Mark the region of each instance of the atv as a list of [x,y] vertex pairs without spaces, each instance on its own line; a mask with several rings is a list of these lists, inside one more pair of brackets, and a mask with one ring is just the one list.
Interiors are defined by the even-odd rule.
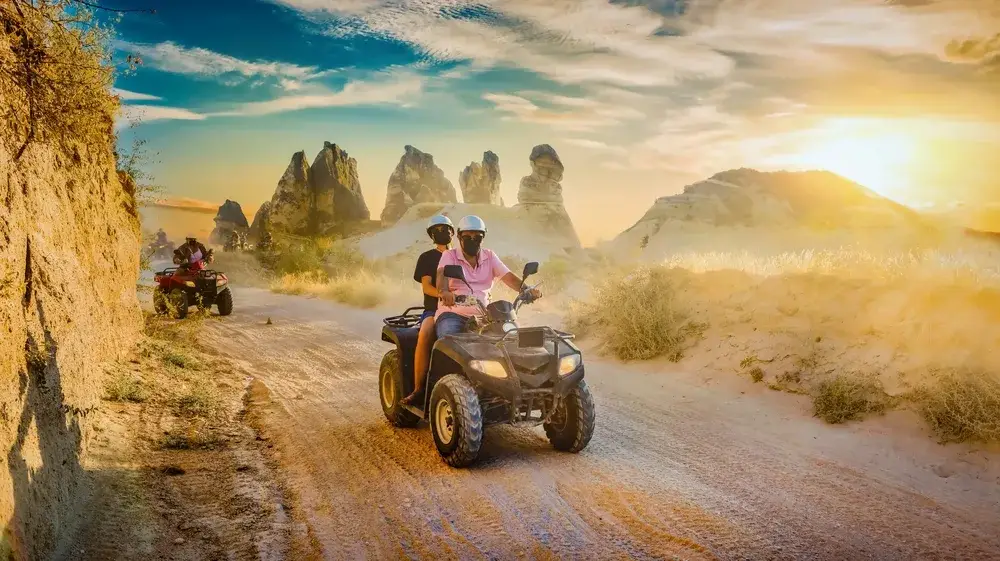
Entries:
[[[576,453],[584,449],[592,438],[595,426],[595,404],[585,380],[581,350],[572,342],[574,335],[548,327],[520,327],[516,321],[519,307],[533,300],[529,289],[525,289],[511,302],[499,300],[486,305],[471,297],[458,297],[457,302],[477,305],[481,314],[470,320],[468,332],[439,338],[433,345],[423,400],[419,406],[400,403],[400,398],[413,392],[414,356],[422,307],[411,307],[402,314],[383,319],[382,340],[395,345],[382,359],[379,375],[379,391],[383,412],[390,423],[398,427],[414,427],[422,420],[428,421],[437,450],[445,462],[454,467],[465,467],[474,463],[479,455],[485,426],[500,424],[531,427],[542,425],[549,442],[558,450]],[[444,276],[465,282],[462,266],[450,265],[444,268]],[[538,262],[525,264],[523,279],[537,272]]]
[[153,304],[155,313],[163,315],[173,311],[179,319],[186,318],[190,305],[196,305],[200,308],[210,308],[215,304],[221,317],[231,315],[233,308],[233,299],[226,275],[222,272],[204,268],[204,264],[200,261],[185,267],[168,267],[154,274],[155,287],[153,293]]

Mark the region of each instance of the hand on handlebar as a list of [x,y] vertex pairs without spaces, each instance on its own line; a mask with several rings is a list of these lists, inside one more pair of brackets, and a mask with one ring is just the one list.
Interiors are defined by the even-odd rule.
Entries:
[[440,297],[442,303],[446,306],[455,306],[455,293],[448,291],[442,291]]

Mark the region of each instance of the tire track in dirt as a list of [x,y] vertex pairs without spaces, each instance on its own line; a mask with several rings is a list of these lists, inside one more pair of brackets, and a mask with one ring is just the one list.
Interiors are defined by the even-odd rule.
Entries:
[[820,425],[786,404],[692,384],[663,373],[654,375],[591,360],[588,374],[598,407],[598,429],[589,448],[577,456],[552,451],[540,430],[489,428],[480,464],[469,470],[452,470],[439,461],[427,428],[395,429],[385,422],[379,405],[376,379],[379,358],[391,347],[379,341],[379,317],[319,301],[241,290],[237,313],[208,329],[213,345],[267,385],[273,404],[262,420],[319,545],[326,558],[544,558],[823,559],[868,558],[881,559],[1000,558],[1000,506],[989,501],[990,482],[954,476],[947,481],[928,479],[920,460],[882,452],[890,437],[852,433],[849,429]]

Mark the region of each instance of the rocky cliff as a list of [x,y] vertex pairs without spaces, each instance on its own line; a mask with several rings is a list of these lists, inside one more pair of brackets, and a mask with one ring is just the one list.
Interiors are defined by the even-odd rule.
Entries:
[[529,157],[532,173],[520,180],[517,210],[527,218],[545,226],[549,232],[564,238],[571,247],[580,247],[580,243],[572,222],[564,206],[561,181],[563,177],[564,167],[556,151],[550,145],[545,144],[534,147]]
[[630,247],[663,246],[670,243],[680,244],[685,234],[704,237],[705,231],[724,237],[728,231],[738,236],[749,236],[750,232],[777,231],[799,231],[819,234],[837,232],[854,234],[884,230],[922,232],[929,226],[915,211],[882,197],[863,186],[828,171],[784,172],[762,172],[745,168],[721,172],[705,180],[686,186],[680,194],[659,198],[637,223],[620,235],[616,241]]
[[433,157],[407,144],[404,153],[388,182],[385,206],[381,214],[381,221],[384,226],[395,224],[413,204],[426,203],[457,203],[457,196],[455,188],[445,176],[443,171],[434,164]]
[[265,201],[258,209],[255,214],[249,230],[249,239],[254,242],[258,241],[263,233],[270,230],[270,221],[271,201]]
[[233,232],[246,232],[249,227],[248,222],[238,202],[227,199],[219,208],[217,213],[214,219],[215,227],[210,235],[210,242],[218,244],[223,244],[228,240]]
[[503,201],[500,195],[501,174],[500,173],[498,156],[490,150],[484,153],[482,163],[473,162],[460,173],[459,182],[463,197],[463,201],[467,204],[490,204],[503,206]]
[[[60,540],[70,537],[84,515],[87,480],[81,463],[92,433],[86,413],[99,406],[104,382],[102,363],[123,357],[134,341],[142,322],[136,295],[140,243],[134,184],[126,176],[118,177],[109,114],[106,137],[73,147],[50,145],[50,139],[39,139],[28,145],[19,159],[14,158],[23,142],[23,132],[0,120],[0,265],[0,460],[0,518],[6,523],[0,546],[2,559],[49,559]],[[18,102],[8,91],[0,90],[0,106]]]
[[270,203],[268,214],[271,230],[304,236],[327,235],[349,229],[356,223],[367,222],[370,218],[370,213],[364,199],[357,173],[357,161],[335,144],[326,142],[310,167],[307,163],[304,151],[294,154],[289,165],[280,179]]

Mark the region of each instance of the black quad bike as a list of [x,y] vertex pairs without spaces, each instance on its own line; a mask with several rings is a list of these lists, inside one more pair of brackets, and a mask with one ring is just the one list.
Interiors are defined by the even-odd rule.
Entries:
[[[415,427],[422,419],[429,422],[435,444],[444,461],[454,467],[466,467],[475,462],[480,451],[485,425],[504,424],[532,427],[542,425],[549,440],[556,449],[576,453],[584,449],[591,440],[595,426],[595,404],[585,380],[581,350],[572,343],[573,335],[547,327],[518,327],[516,313],[521,305],[532,301],[529,290],[523,290],[513,303],[501,300],[486,305],[470,297],[465,302],[479,306],[481,315],[471,320],[468,332],[442,337],[433,346],[423,402],[420,406],[403,405],[399,400],[413,390],[414,356],[422,307],[409,308],[401,315],[385,318],[381,339],[397,346],[383,356],[379,374],[379,391],[383,411],[389,422],[398,427]],[[445,266],[444,276],[465,282],[462,267]],[[539,263],[531,262],[525,266],[522,279],[536,273]]]

